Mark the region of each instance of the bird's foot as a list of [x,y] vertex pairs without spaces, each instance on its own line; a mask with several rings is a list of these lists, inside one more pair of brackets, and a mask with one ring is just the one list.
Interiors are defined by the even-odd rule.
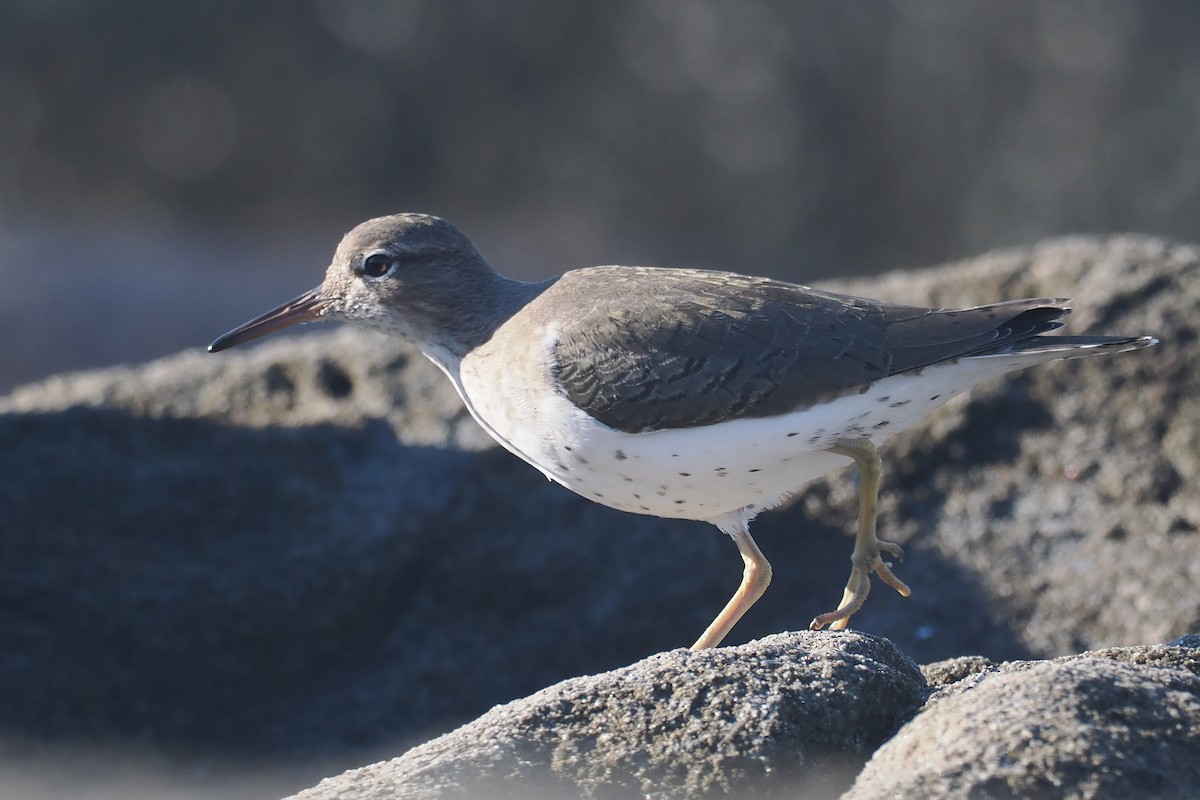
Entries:
[[874,573],[905,598],[911,595],[911,589],[894,574],[888,564],[883,561],[879,551],[886,552],[902,562],[905,554],[898,544],[875,539],[873,547],[869,544],[861,549],[856,548],[852,556],[852,571],[845,588],[841,602],[836,610],[819,615],[813,619],[809,626],[810,630],[819,630],[827,626],[833,631],[847,628],[850,617],[862,607],[870,591],[870,574]]

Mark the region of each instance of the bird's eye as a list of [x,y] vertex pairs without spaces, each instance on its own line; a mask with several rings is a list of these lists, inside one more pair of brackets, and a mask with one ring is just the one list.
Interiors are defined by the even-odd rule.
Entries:
[[382,253],[376,253],[369,256],[363,261],[362,272],[366,277],[378,278],[383,276],[391,269],[393,262],[391,258],[387,255]]

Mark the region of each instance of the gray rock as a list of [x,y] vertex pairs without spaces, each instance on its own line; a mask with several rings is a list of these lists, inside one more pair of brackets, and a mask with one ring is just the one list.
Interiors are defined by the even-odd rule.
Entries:
[[[1200,785],[1200,650],[1185,644],[1100,650],[1050,661],[994,663],[968,657],[924,668],[943,680],[918,712],[928,688],[917,669],[888,642],[853,633],[803,633],[774,636],[743,646],[702,653],[675,650],[602,675],[570,680],[486,713],[480,719],[391,760],[343,773],[295,796],[294,800],[336,800],[528,797],[565,798],[842,797],[846,800],[904,797],[1186,798]],[[887,738],[845,794],[865,755]]]
[[1093,652],[1048,662],[996,665],[965,680],[968,686],[935,694],[927,707],[876,753],[844,800],[904,797],[969,798],[1192,798],[1200,785],[1200,650],[1184,647],[1148,647]]
[[[217,356],[194,352],[142,366],[56,377],[0,397],[0,741],[117,741],[216,758],[252,753],[298,764],[296,787],[427,738],[564,678],[609,670],[690,642],[723,604],[741,576],[735,547],[707,525],[622,515],[575,497],[487,441],[437,370],[397,342],[341,329]],[[910,552],[897,572],[916,592],[908,601],[878,587],[854,626],[888,638],[921,663],[972,653],[997,662],[1172,639],[1200,628],[1200,458],[1200,382],[1196,308],[1200,307],[1200,251],[1150,238],[1063,239],[942,268],[835,287],[898,301],[968,304],[1006,297],[1076,295],[1075,332],[1154,333],[1164,344],[1140,353],[1047,365],[975,391],[885,447],[881,529]],[[837,602],[846,571],[857,500],[853,481],[841,472],[815,484],[788,508],[757,519],[755,537],[776,568],[774,586],[733,632],[731,644],[797,627]]]
[[772,636],[755,643],[705,652],[673,650],[608,673],[565,681],[526,698],[497,708],[460,729],[415,748],[396,759],[346,773],[296,796],[296,800],[333,800],[337,798],[551,797],[626,798],[783,797],[836,797],[846,788],[868,753],[892,735],[922,704],[927,690],[918,668],[887,641],[858,633],[804,632]]

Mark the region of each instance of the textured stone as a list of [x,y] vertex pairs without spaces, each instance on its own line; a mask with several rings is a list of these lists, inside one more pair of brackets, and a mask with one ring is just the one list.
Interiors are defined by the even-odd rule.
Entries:
[[[181,752],[203,761],[253,753],[296,766],[296,788],[418,742],[564,678],[609,670],[693,641],[736,586],[742,566],[731,543],[705,525],[620,514],[573,496],[487,441],[438,371],[397,342],[343,328],[217,356],[191,352],[150,364],[56,377],[0,397],[0,717],[6,751],[27,755],[18,742],[117,742]],[[907,600],[877,589],[853,623],[862,631],[885,636],[920,663],[971,654],[996,662],[1169,640],[1200,629],[1200,461],[1200,377],[1196,310],[1200,305],[1200,250],[1145,237],[1058,240],[935,269],[828,287],[897,301],[957,305],[1021,296],[1076,296],[1070,333],[1157,334],[1163,344],[1144,352],[1046,365],[976,390],[885,446],[880,530],[910,553],[897,572],[915,591]],[[733,644],[802,625],[837,601],[848,566],[857,497],[853,480],[839,472],[756,522],[755,536],[775,568],[775,583],[728,640]],[[931,684],[987,665],[975,661],[929,673]]]
[[896,731],[923,703],[926,687],[918,668],[888,642],[857,633],[802,632],[774,636],[742,646],[697,652],[673,650],[608,673],[565,681],[528,698],[496,708],[465,727],[413,749],[397,759],[346,773],[297,796],[297,800],[381,797],[420,799],[459,796],[497,797],[680,798],[766,796],[838,796],[867,755]]
[[967,679],[965,687],[942,692],[872,758],[844,800],[903,797],[972,798],[1193,798],[1200,783],[1200,649],[1181,647],[1148,647],[1098,651],[1048,662],[1001,665]]

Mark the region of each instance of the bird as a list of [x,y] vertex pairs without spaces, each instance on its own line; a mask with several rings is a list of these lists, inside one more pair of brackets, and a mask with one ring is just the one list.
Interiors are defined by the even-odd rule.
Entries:
[[562,486],[601,505],[637,514],[709,522],[733,539],[743,560],[742,582],[691,649],[716,647],[766,590],[774,571],[748,531],[753,517],[792,498],[814,479],[853,463],[859,471],[859,509],[849,577],[837,608],[814,616],[810,629],[843,629],[866,600],[873,575],[905,597],[912,593],[882,556],[904,560],[901,546],[877,537],[877,502],[882,470],[879,446],[942,404],[989,378],[1052,360],[1136,350],[1158,343],[1152,336],[1051,336],[1070,311],[1065,298],[1017,299],[955,310],[911,306],[828,292],[783,281],[713,270],[627,266],[578,268],[541,282],[522,282],[499,274],[455,225],[434,215],[403,213],[368,220],[344,235],[319,286],[219,337],[208,348],[215,353],[298,323],[337,319],[398,337],[413,345],[446,374],[473,418],[499,444]]

